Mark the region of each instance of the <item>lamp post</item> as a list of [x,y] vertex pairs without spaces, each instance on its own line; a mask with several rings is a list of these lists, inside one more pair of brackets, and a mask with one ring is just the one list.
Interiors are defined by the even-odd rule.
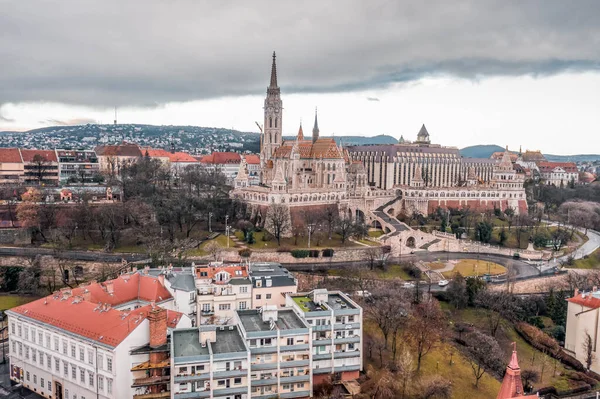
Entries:
[[212,232],[211,221],[211,219],[213,215],[212,211],[211,213],[210,211],[208,215],[209,219],[209,232],[213,233]]
[[308,227],[308,248],[310,248],[311,239],[311,235],[313,228],[314,230],[315,225],[314,223],[309,223],[307,227]]
[[226,229],[227,243],[227,248],[229,248],[229,236],[230,226],[228,225],[226,225]]

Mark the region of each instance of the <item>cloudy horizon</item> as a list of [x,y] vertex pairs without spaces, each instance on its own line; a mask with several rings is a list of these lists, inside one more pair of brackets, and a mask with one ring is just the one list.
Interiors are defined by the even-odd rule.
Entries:
[[302,2],[223,2],[95,1],[62,1],[60,7],[45,1],[15,2],[0,0],[0,57],[5,60],[0,78],[0,131],[92,122],[112,123],[115,105],[119,108],[119,123],[214,126],[256,132],[255,120],[262,123],[262,103],[268,81],[272,50],[277,50],[278,74],[284,105],[284,134],[295,134],[301,120],[311,126],[315,106],[319,107],[319,120],[322,134],[373,136],[383,134],[411,139],[424,122],[436,143],[461,147],[477,144],[494,144],[536,149],[555,154],[600,153],[600,135],[594,132],[599,124],[600,52],[600,3],[591,0],[572,3],[557,1],[508,2],[504,1],[469,1],[402,4],[392,1]]

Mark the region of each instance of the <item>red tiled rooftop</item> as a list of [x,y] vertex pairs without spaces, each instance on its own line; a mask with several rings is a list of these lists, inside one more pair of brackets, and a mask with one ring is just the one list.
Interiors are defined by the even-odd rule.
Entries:
[[229,152],[213,152],[212,154],[204,156],[200,159],[200,163],[219,164],[224,164],[241,163],[241,157],[239,153]]
[[181,152],[177,152],[175,153],[169,153],[169,156],[170,162],[184,162],[189,163],[194,162],[194,163],[199,161],[188,153]]
[[574,173],[578,171],[576,164],[572,162],[538,162],[537,165],[541,172],[550,172],[554,169],[558,167],[563,169],[567,172]]
[[124,143],[117,145],[113,145],[99,146],[95,148],[95,152],[96,152],[98,156],[115,156],[136,157],[140,157],[143,155],[139,147],[136,144]]
[[245,158],[247,164],[260,164],[260,158],[259,156],[254,154],[249,154],[251,155],[246,155]]
[[[115,347],[129,335],[146,317],[153,305],[147,305],[131,311],[119,311],[112,307],[136,300],[160,302],[173,298],[158,279],[136,273],[131,275],[123,275],[116,279],[101,283],[94,283],[65,292],[58,292],[45,298],[11,309],[11,311],[102,343]],[[172,328],[176,326],[183,315],[179,312],[167,310],[168,326]]]
[[39,155],[46,160],[50,162],[58,162],[55,151],[51,150],[47,150],[25,149],[21,149],[22,158],[24,162],[33,162],[34,156]]
[[0,163],[22,163],[21,153],[20,152],[18,148],[0,148]]
[[600,308],[600,298],[595,297],[592,295],[588,293],[589,294],[578,294],[566,300],[569,302],[581,305],[590,308]]
[[[218,272],[224,271],[230,274],[232,278],[243,278],[248,277],[247,267],[243,266],[206,266],[202,267],[197,267],[196,272],[197,278],[206,279],[213,279]],[[207,272],[207,276],[201,276],[201,272]],[[237,274],[236,272],[241,272]]]

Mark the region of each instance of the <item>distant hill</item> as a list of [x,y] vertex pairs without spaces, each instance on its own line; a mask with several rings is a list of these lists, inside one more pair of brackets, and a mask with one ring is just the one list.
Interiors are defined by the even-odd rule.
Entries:
[[[494,152],[504,151],[503,147],[496,145],[475,145],[473,146],[466,147],[460,150],[460,154],[464,157],[477,158],[490,158]],[[600,160],[600,154],[586,154],[564,155],[560,155],[544,154],[544,155],[548,161],[557,162],[587,162]]]
[[[387,144],[394,144],[399,143],[397,139],[391,136],[387,135],[380,135],[371,137],[361,136],[335,136],[334,138],[337,143],[341,143],[345,146],[356,145],[364,145]],[[294,140],[296,136],[284,136],[284,140]],[[306,136],[305,139],[310,139],[310,136]]]
[[460,150],[460,154],[464,157],[475,158],[490,158],[494,152],[503,151],[504,149],[503,147],[496,145],[476,145],[472,146],[466,147]]

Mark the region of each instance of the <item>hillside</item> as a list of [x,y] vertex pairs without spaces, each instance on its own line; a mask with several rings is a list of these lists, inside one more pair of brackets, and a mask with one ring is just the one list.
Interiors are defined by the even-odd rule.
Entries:
[[[473,146],[466,147],[460,150],[460,154],[464,157],[477,158],[489,158],[495,152],[504,151],[503,147],[496,145],[475,145]],[[559,162],[586,162],[600,160],[600,154],[585,154],[563,155],[544,154],[544,155],[548,161]]]

